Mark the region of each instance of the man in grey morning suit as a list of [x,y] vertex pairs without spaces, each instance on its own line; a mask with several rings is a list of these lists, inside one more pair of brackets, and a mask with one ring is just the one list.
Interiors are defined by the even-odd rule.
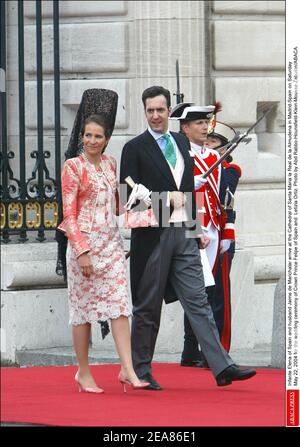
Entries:
[[[120,172],[120,183],[124,185],[126,177],[130,176],[136,184],[130,195],[127,208],[137,203],[137,207],[129,212],[134,213],[137,208],[141,209],[139,201],[150,203],[152,198],[152,207],[157,222],[156,226],[143,226],[132,229],[131,242],[130,270],[133,308],[132,335],[132,352],[134,368],[139,378],[149,382],[148,389],[155,390],[163,389],[152,376],[151,364],[160,323],[162,301],[170,302],[179,299],[189,319],[194,332],[203,350],[205,356],[219,386],[229,385],[234,380],[245,380],[255,375],[256,371],[252,369],[239,369],[221,345],[211,309],[207,301],[199,252],[198,241],[203,247],[208,241],[202,234],[198,239],[186,237],[188,222],[196,221],[196,207],[194,195],[193,158],[189,155],[190,146],[186,137],[180,134],[168,131],[168,119],[170,112],[170,92],[162,87],[153,86],[145,90],[142,97],[149,128],[142,134],[125,144],[122,154]],[[157,193],[166,193],[167,201],[160,200],[158,211],[154,200]],[[165,212],[169,206],[169,215],[168,226],[164,225],[162,217]],[[192,200],[187,200],[188,195]]]

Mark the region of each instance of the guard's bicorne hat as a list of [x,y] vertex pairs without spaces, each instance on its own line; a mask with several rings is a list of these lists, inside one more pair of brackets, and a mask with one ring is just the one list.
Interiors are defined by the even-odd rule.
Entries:
[[197,106],[192,103],[180,103],[174,107],[170,115],[170,119],[174,119],[182,121],[191,121],[201,119],[210,119],[213,115],[214,109],[215,111],[215,106],[211,105],[205,106]]
[[236,134],[236,131],[230,126],[223,123],[219,121],[215,121],[214,125],[213,130],[212,132],[208,134],[208,137],[215,137],[220,139],[222,144],[222,146],[227,144],[227,143],[233,139]]

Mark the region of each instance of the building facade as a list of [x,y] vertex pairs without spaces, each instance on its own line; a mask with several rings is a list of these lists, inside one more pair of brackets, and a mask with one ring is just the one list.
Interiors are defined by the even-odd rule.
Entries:
[[[144,130],[146,124],[141,99],[142,90],[151,85],[163,85],[172,92],[172,106],[176,104],[177,85],[175,63],[179,60],[180,74],[180,88],[185,100],[205,105],[217,100],[224,106],[217,117],[242,132],[252,125],[265,109],[276,104],[271,114],[251,133],[252,141],[247,145],[241,145],[234,153],[234,160],[241,166],[243,174],[238,187],[235,204],[237,215],[236,227],[237,249],[232,269],[232,352],[248,352],[256,350],[265,352],[264,363],[268,363],[272,340],[273,306],[275,285],[284,273],[285,136],[285,1],[59,1],[60,72],[61,157],[63,161],[74,119],[83,91],[89,88],[108,88],[118,92],[119,102],[115,130],[107,151],[119,161],[122,148],[126,141]],[[1,332],[3,336],[2,359],[18,363],[18,351],[72,346],[71,333],[68,321],[66,290],[61,279],[55,274],[56,244],[50,231],[45,242],[28,241],[23,244],[11,242],[2,246],[2,307]],[[37,128],[36,1],[25,1],[24,6],[25,146],[26,176],[34,169],[34,160],[30,154],[38,148]],[[8,149],[16,154],[9,162],[13,172],[18,172],[20,166],[18,64],[18,1],[9,1],[6,5],[7,68],[6,72],[7,138]],[[43,148],[51,153],[46,163],[51,176],[55,176],[53,49],[53,1],[42,1]],[[156,354],[181,353],[183,340],[183,314],[178,302],[164,307]],[[102,342],[99,327],[94,327],[92,346],[107,353],[114,352],[111,337]],[[124,232],[124,245],[128,248],[130,234]],[[178,130],[177,124],[172,122],[171,129]]]

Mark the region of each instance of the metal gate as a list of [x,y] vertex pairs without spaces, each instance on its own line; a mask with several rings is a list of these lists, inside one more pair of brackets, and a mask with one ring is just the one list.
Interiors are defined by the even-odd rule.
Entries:
[[[42,9],[43,2],[39,0],[35,2],[36,58],[36,91],[37,113],[37,150],[30,152],[30,157],[35,161],[33,170],[30,175],[26,175],[26,157],[25,144],[26,136],[25,117],[26,111],[24,58],[25,54],[24,41],[24,2],[19,0],[17,3],[18,15],[18,94],[19,104],[18,109],[19,127],[18,131],[19,151],[8,148],[8,134],[7,130],[8,120],[13,118],[8,115],[6,80],[7,66],[7,14],[8,2],[1,0],[1,78],[0,82],[1,98],[1,152],[0,167],[2,179],[0,192],[1,200],[1,241],[5,243],[11,242],[14,234],[13,241],[24,242],[28,241],[28,232],[36,232],[36,239],[41,242],[46,240],[46,232],[56,228],[58,219],[58,203],[60,203],[61,149],[60,120],[60,82],[59,59],[59,0],[53,0],[53,31],[54,49],[53,53],[54,83],[54,130],[55,149],[52,153],[44,148],[43,103],[43,94]],[[55,166],[53,179],[50,175],[46,164],[51,157],[55,157],[54,166]],[[19,163],[18,173],[13,171],[11,160],[18,159]]]

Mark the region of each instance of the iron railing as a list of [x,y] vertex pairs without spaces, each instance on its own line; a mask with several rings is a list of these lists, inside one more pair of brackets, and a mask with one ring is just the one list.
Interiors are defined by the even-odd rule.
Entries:
[[[35,231],[37,235],[37,240],[43,242],[46,238],[45,231],[56,229],[58,218],[58,207],[61,192],[60,183],[61,167],[60,102],[59,40],[59,0],[53,1],[54,77],[54,107],[53,112],[55,134],[54,132],[55,147],[54,154],[44,148],[43,95],[42,15],[42,1],[37,0],[35,4],[36,8],[35,20],[36,30],[36,80],[37,118],[37,150],[30,152],[30,157],[36,161],[30,176],[26,176],[26,129],[25,125],[26,107],[25,95],[24,40],[24,1],[18,1],[18,66],[19,132],[19,150],[8,149],[7,123],[9,118],[7,110],[7,97],[5,87],[1,93],[1,143],[2,147],[0,167],[2,176],[1,197],[1,240],[6,243],[11,242],[11,235],[17,235],[18,242],[26,242],[28,238],[28,231]],[[1,69],[6,73],[7,66],[6,43],[7,26],[6,21],[6,10],[7,2],[1,0]],[[46,161],[54,156],[55,160],[55,169],[54,178],[50,176]],[[19,164],[19,172],[14,172],[11,161],[18,158]]]

